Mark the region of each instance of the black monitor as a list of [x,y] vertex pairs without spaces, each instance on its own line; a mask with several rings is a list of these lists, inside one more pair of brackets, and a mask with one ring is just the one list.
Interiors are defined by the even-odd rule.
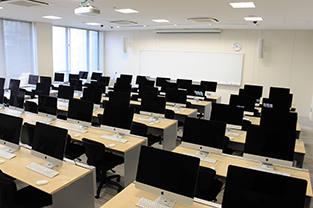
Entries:
[[40,83],[46,83],[51,85],[51,77],[45,76],[40,76]]
[[74,88],[74,90],[81,91],[82,91],[82,80],[72,79],[68,82],[70,82],[70,86],[73,86]]
[[189,86],[187,90],[187,94],[191,96],[198,97],[205,97],[205,90],[206,92],[205,88],[206,90],[205,86],[197,85],[192,84],[192,85]]
[[114,84],[114,91],[124,92],[129,93],[131,92],[131,85],[127,83],[120,82],[119,84],[118,82]]
[[217,86],[217,82],[211,81],[201,81],[200,84],[201,86],[205,86],[205,91],[216,92]]
[[243,89],[239,89],[239,95],[241,96],[252,97],[255,101],[255,103],[260,103],[260,99],[262,97],[258,95],[260,94],[255,92],[257,91]]
[[102,91],[103,93],[102,89],[96,89],[88,88],[84,88],[83,95],[84,96],[80,99],[87,101],[91,101],[95,104],[99,104],[101,103],[102,95]]
[[145,76],[137,75],[136,80],[136,84],[141,85],[145,85],[148,80],[149,80],[148,77],[149,76]]
[[156,80],[156,86],[162,87],[166,81],[167,80],[168,81],[172,80],[170,78],[162,77],[157,77]]
[[173,89],[178,89],[178,85],[179,84],[170,82],[167,80],[166,79],[163,83],[162,87],[161,88],[161,92],[166,92],[166,89],[170,89],[168,88]]
[[250,91],[252,94],[252,91],[255,96],[256,97],[257,97],[261,98],[263,93],[263,86],[257,85],[253,85],[245,84],[244,86],[244,90]]
[[92,80],[98,80],[99,76],[100,78],[102,74],[101,72],[92,72],[91,79]]
[[38,83],[39,77],[38,75],[29,75],[28,82],[28,84],[32,85],[36,85]]
[[119,80],[119,82],[126,83],[130,84],[132,81],[132,75],[125,74],[121,74]]
[[10,99],[9,104],[10,108],[11,108],[15,110],[22,110],[23,112],[24,102],[25,92],[21,91],[11,90],[10,95]]
[[73,99],[74,93],[74,86],[70,86],[60,85],[58,91],[58,98],[65,99],[69,99],[67,100]]
[[222,208],[232,208],[236,207],[245,208],[275,208],[296,207],[303,208],[305,204],[307,186],[307,182],[306,180],[293,177],[288,177],[276,174],[268,173],[250,169],[229,165],[228,168],[226,180],[226,184],[222,204]]
[[3,109],[4,105],[3,106],[4,103],[4,89],[2,88],[0,88],[0,109],[2,107]]
[[64,73],[54,73],[54,81],[57,82],[64,82]]
[[200,160],[198,158],[172,152],[151,147],[141,146],[141,148],[138,165],[135,187],[142,190],[161,196],[165,198],[180,202],[185,204],[192,205],[195,194],[195,190],[198,176],[199,164]]
[[88,71],[79,71],[79,79],[87,79],[88,75]]
[[225,137],[226,123],[222,122],[212,121],[201,119],[196,118],[186,117],[185,121],[181,146],[198,150],[202,152],[214,153],[221,154],[223,150],[224,140]]
[[145,96],[143,97],[142,97],[140,109],[140,114],[143,114],[158,117],[164,117],[166,103],[166,99],[165,97],[149,96]]
[[94,103],[90,101],[86,101],[77,99],[71,99],[69,102],[68,110],[68,114],[67,121],[71,122],[72,123],[80,124],[84,126],[90,126],[92,121]]
[[101,128],[105,128],[105,130],[121,133],[129,134],[131,129],[132,122],[134,113],[134,108],[117,106],[109,105],[107,105],[104,110],[103,115],[101,119],[101,125],[105,125],[106,126]]
[[58,98],[45,95],[39,95],[38,102],[38,114],[42,114],[45,115],[47,114],[55,116],[57,115],[57,99]]
[[10,79],[9,88],[11,90],[17,90],[15,91],[19,90],[20,82],[20,80],[16,79]]
[[234,106],[238,108],[240,108],[244,110],[245,111],[254,112],[255,108],[255,99],[253,97],[249,97],[245,96],[231,94],[230,96],[229,105]]
[[19,149],[19,144],[23,120],[22,118],[17,117],[0,113],[0,144],[3,145],[7,146],[9,148],[5,151],[13,152]]
[[108,103],[113,106],[128,107],[129,107],[130,103],[130,94],[125,92],[113,91],[115,92],[110,91],[112,92],[109,92],[109,99]]
[[0,89],[4,89],[5,82],[5,78],[0,77]]
[[45,95],[49,95],[50,93],[50,84],[44,83],[37,83],[36,85],[35,94],[39,95],[41,94]]
[[62,128],[37,122],[35,127],[31,154],[45,160],[49,162],[43,165],[48,166],[46,167],[52,168],[56,166],[60,166],[63,164],[63,160],[64,154],[66,147],[68,133],[67,129]]
[[273,109],[273,110],[289,112],[291,108],[292,104],[292,102],[293,94],[284,94],[280,96],[275,96],[275,98],[263,98],[262,103],[262,109],[266,108],[269,109]]
[[145,81],[140,84],[139,85],[139,86],[143,86],[154,87],[155,81],[151,80],[147,80]]
[[245,143],[244,156],[246,158],[257,160],[265,164],[278,164],[291,167],[293,162],[294,152],[296,137],[296,131],[290,131],[275,129],[263,128],[259,126],[251,126],[248,130]]
[[192,80],[184,79],[177,79],[178,88],[184,89],[188,89],[188,87],[192,84]]
[[264,128],[278,129],[282,130],[291,131],[296,131],[298,115],[296,112],[288,112],[271,110],[267,110],[263,108],[262,111],[260,121],[260,126]]
[[69,74],[69,81],[74,80],[79,80],[79,74]]
[[283,94],[289,94],[290,92],[290,88],[274,87],[270,87],[269,96],[269,98],[275,98],[275,96]]
[[243,109],[228,105],[224,104],[216,103],[212,103],[211,117],[210,120],[225,122],[228,124],[236,125],[240,125],[241,127],[242,123],[244,114],[243,113]]
[[187,98],[187,91],[185,90],[172,89],[168,88],[170,89],[166,89],[166,95],[167,103],[170,104],[176,105],[180,105],[184,107],[186,106]]
[[97,82],[100,83],[104,83],[101,85],[108,86],[110,81],[110,77],[108,76],[100,76],[102,77],[98,77]]
[[158,94],[158,88],[144,85],[139,85],[139,97],[150,95],[151,96],[157,96]]

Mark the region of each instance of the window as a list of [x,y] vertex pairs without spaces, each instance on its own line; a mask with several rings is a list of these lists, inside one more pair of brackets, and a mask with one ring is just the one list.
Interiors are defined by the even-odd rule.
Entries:
[[77,74],[81,71],[86,71],[91,72],[99,70],[99,31],[94,31],[82,29],[69,28],[54,26],[53,29],[53,54],[54,72],[62,72],[66,74],[65,80],[68,80],[68,73]]
[[37,74],[37,70],[35,66],[35,62],[34,39],[33,35],[34,31],[33,24],[28,22],[23,22],[10,20],[6,20],[0,19],[0,76],[6,78],[7,80],[11,78],[19,78],[22,73],[26,73]]

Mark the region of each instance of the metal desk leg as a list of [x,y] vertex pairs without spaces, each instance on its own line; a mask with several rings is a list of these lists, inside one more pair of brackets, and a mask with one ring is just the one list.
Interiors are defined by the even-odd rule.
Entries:
[[163,130],[163,149],[166,150],[172,151],[176,146],[177,133],[178,123],[177,121],[176,123],[175,123],[167,128]]

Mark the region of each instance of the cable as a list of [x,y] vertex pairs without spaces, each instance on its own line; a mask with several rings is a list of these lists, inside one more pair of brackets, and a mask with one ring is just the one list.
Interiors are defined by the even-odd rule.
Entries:
[[81,1],[80,6],[83,7],[82,3],[83,5],[85,3],[89,0],[86,0],[82,2]]

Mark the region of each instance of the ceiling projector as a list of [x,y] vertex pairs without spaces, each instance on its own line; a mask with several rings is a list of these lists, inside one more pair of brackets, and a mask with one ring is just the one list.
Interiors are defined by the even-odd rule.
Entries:
[[95,16],[100,14],[100,10],[98,8],[88,5],[87,6],[79,7],[75,9],[75,14],[81,16]]

